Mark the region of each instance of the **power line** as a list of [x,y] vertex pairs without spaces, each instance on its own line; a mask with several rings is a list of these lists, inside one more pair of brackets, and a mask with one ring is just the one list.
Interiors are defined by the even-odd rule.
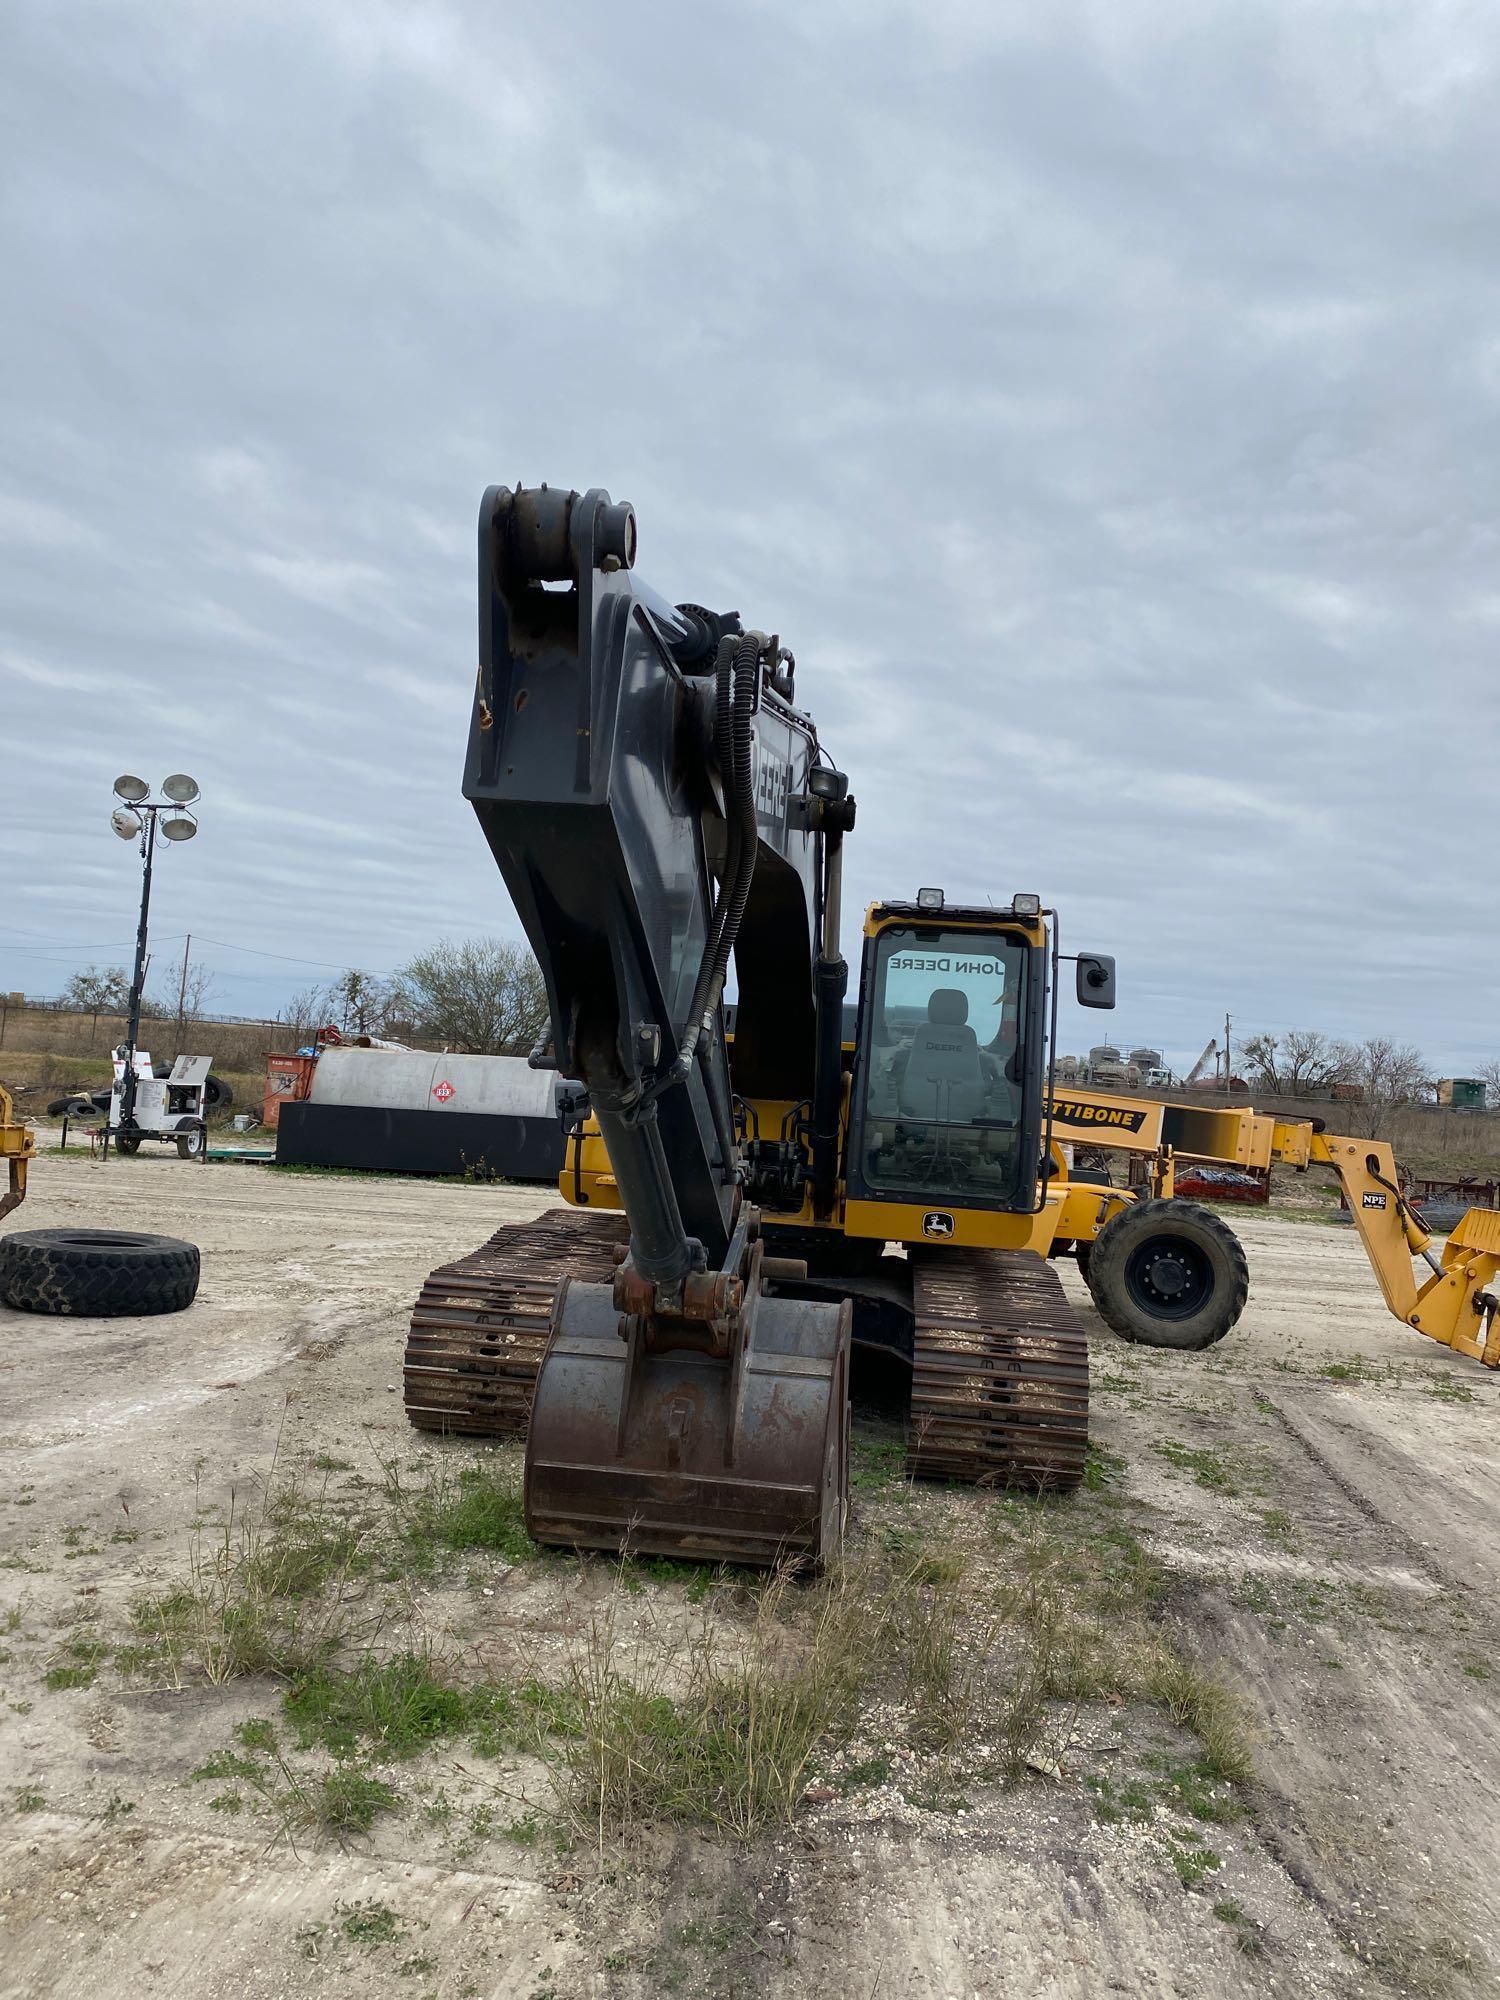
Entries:
[[202,937],[200,941],[223,949],[324,970],[373,972],[378,976],[390,976],[394,969],[382,969],[336,962],[316,961],[296,956],[266,951],[262,949],[210,938]]
[[[393,976],[395,969],[383,969],[332,961],[319,961],[198,935],[200,942],[223,950],[321,970],[370,972],[378,976]],[[128,949],[133,940],[77,942],[26,931],[22,935],[42,939],[45,944],[62,945],[75,952]],[[0,952],[35,957],[47,962],[62,963],[72,962],[48,953],[38,945],[13,942],[10,938],[0,938]],[[158,945],[184,940],[188,933],[153,934],[153,942]],[[0,931],[20,930],[20,927],[0,925]]]
[[[105,950],[130,947],[134,940],[120,940],[81,942],[23,930],[20,935],[39,939],[43,945],[58,945],[74,950]],[[6,938],[0,940],[0,946],[9,951],[29,952],[39,949],[37,945],[16,943]],[[0,931],[19,930],[19,927],[0,925]]]

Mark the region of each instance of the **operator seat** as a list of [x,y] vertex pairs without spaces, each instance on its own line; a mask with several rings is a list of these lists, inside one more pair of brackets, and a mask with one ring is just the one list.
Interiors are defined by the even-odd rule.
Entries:
[[985,1081],[976,1033],[968,1024],[968,999],[961,989],[934,989],[928,1000],[927,1021],[916,1029],[900,1082],[899,1105],[903,1117],[938,1122],[968,1123],[979,1115],[985,1094]]

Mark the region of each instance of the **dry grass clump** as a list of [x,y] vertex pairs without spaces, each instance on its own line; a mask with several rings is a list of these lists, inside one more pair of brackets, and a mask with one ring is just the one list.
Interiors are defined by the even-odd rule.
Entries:
[[855,1716],[869,1670],[871,1601],[862,1579],[843,1567],[796,1601],[803,1587],[778,1576],[760,1592],[748,1629],[728,1636],[711,1621],[702,1625],[683,1654],[666,1641],[655,1616],[647,1615],[628,1644],[620,1636],[618,1592],[601,1607],[566,1664],[563,1688],[578,1722],[573,1734],[553,1742],[552,1756],[561,1809],[577,1828],[597,1833],[654,1819],[707,1823],[741,1835],[793,1811],[820,1743]]
[[268,1674],[283,1678],[311,1670],[356,1637],[356,1607],[375,1556],[371,1532],[293,1479],[273,1487],[258,1510],[232,1501],[229,1516],[217,1531],[198,1530],[190,1548],[187,1578],[174,1589],[137,1598],[130,1612],[138,1643],[116,1657],[123,1670],[181,1686],[197,1680],[218,1686],[245,1675]]
[[566,1664],[565,1696],[575,1727],[546,1746],[565,1817],[593,1835],[650,1820],[708,1824],[741,1835],[792,1816],[812,1775],[832,1762],[858,1733],[864,1713],[878,1701],[900,1714],[902,1733],[912,1748],[948,1760],[982,1735],[1006,1776],[1021,1770],[1046,1730],[1067,1638],[1068,1602],[1047,1562],[1029,1562],[1018,1577],[999,1579],[974,1567],[964,1553],[947,1547],[890,1563],[871,1550],[848,1557],[814,1585],[776,1576],[760,1591],[748,1624],[735,1628],[710,1618],[685,1647],[648,1615],[626,1642],[619,1629],[617,1596],[604,1603]]

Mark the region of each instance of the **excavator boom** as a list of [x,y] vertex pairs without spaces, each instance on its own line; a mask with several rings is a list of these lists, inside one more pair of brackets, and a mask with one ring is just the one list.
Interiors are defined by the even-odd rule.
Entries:
[[847,1485],[848,1306],[770,1297],[756,1211],[747,1201],[720,1000],[732,955],[738,963],[740,1031],[783,1092],[810,1105],[839,1085],[838,1065],[819,1076],[818,992],[842,1001],[841,963],[827,917],[837,906],[837,857],[854,805],[794,700],[794,662],[775,639],[696,606],[674,607],[635,579],[635,515],[604,492],[492,488],[483,497],[479,538],[480,664],[464,784],[544,974],[555,1062],[582,1085],[604,1140],[629,1227],[605,1277],[587,1231],[548,1264],[534,1224],[486,1245],[484,1283],[505,1322],[487,1349],[435,1275],[434,1320],[412,1331],[407,1404],[415,1422],[442,1429],[484,1403],[485,1382],[521,1374],[541,1335],[535,1290],[539,1263],[554,1278],[528,1436],[527,1520],[539,1540],[768,1562],[789,1553],[821,1561],[839,1543]]

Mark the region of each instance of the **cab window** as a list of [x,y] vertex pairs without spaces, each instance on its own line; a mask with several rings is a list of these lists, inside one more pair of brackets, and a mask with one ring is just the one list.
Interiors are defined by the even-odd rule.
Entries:
[[864,1180],[873,1191],[895,1195],[926,1194],[981,1200],[1005,1200],[1019,1183],[1022,1095],[1019,1039],[1026,950],[1021,940],[999,933],[890,929],[877,940],[871,996],[861,1163]]

